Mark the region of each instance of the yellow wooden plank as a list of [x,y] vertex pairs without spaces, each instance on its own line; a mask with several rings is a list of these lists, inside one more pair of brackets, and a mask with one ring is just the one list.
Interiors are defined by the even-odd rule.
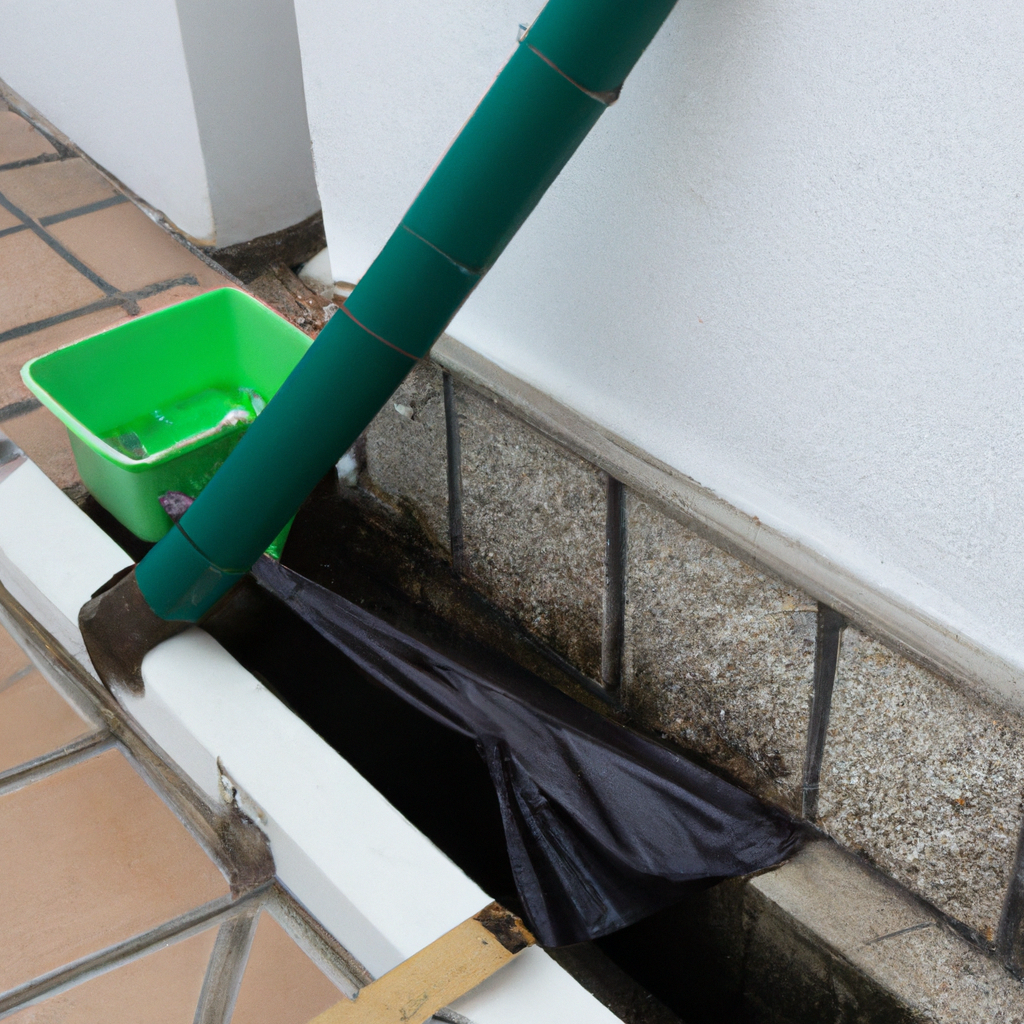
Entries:
[[459,998],[513,959],[517,952],[535,941],[520,921],[498,904],[492,904],[475,917],[463,922],[428,946],[358,992],[354,1000],[345,999],[312,1020],[309,1024],[423,1024],[438,1010]]

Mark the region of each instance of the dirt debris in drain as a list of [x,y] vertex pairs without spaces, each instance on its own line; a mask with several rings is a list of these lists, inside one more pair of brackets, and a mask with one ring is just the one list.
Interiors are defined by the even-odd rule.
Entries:
[[253,293],[310,336],[315,337],[337,309],[336,305],[311,290],[298,278],[293,270],[282,262],[275,262],[249,283],[248,287]]

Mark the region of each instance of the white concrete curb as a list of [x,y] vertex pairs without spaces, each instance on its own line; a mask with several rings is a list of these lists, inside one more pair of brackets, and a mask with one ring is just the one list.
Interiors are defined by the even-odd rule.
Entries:
[[[195,628],[157,647],[144,660],[145,696],[118,695],[124,708],[178,766],[213,800],[235,800],[268,833],[279,879],[375,976],[383,973],[489,903],[491,899],[337,754],[209,636]],[[27,459],[0,479],[0,580],[35,618],[91,670],[77,624],[78,608],[113,574],[130,563],[130,558]],[[542,951],[534,947],[452,1007],[478,1024],[613,1024],[617,1019]]]

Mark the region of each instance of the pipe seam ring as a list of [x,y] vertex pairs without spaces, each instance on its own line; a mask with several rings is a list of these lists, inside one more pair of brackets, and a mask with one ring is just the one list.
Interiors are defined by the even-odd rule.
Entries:
[[521,45],[525,45],[537,56],[560,75],[586,95],[607,107],[612,105],[618,100],[621,90],[621,85],[612,90],[596,92],[588,89],[567,74],[550,59],[535,47],[524,40]]

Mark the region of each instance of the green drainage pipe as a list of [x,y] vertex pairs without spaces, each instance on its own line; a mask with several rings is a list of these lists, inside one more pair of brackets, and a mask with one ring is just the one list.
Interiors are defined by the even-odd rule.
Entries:
[[615,100],[625,78],[670,11],[676,0],[550,0],[452,145],[371,267],[228,459],[178,523],[137,566],[136,581],[147,603],[162,619],[196,621],[246,573],[331,465],[348,449],[415,364],[428,351],[481,278],[487,272],[607,106]]

